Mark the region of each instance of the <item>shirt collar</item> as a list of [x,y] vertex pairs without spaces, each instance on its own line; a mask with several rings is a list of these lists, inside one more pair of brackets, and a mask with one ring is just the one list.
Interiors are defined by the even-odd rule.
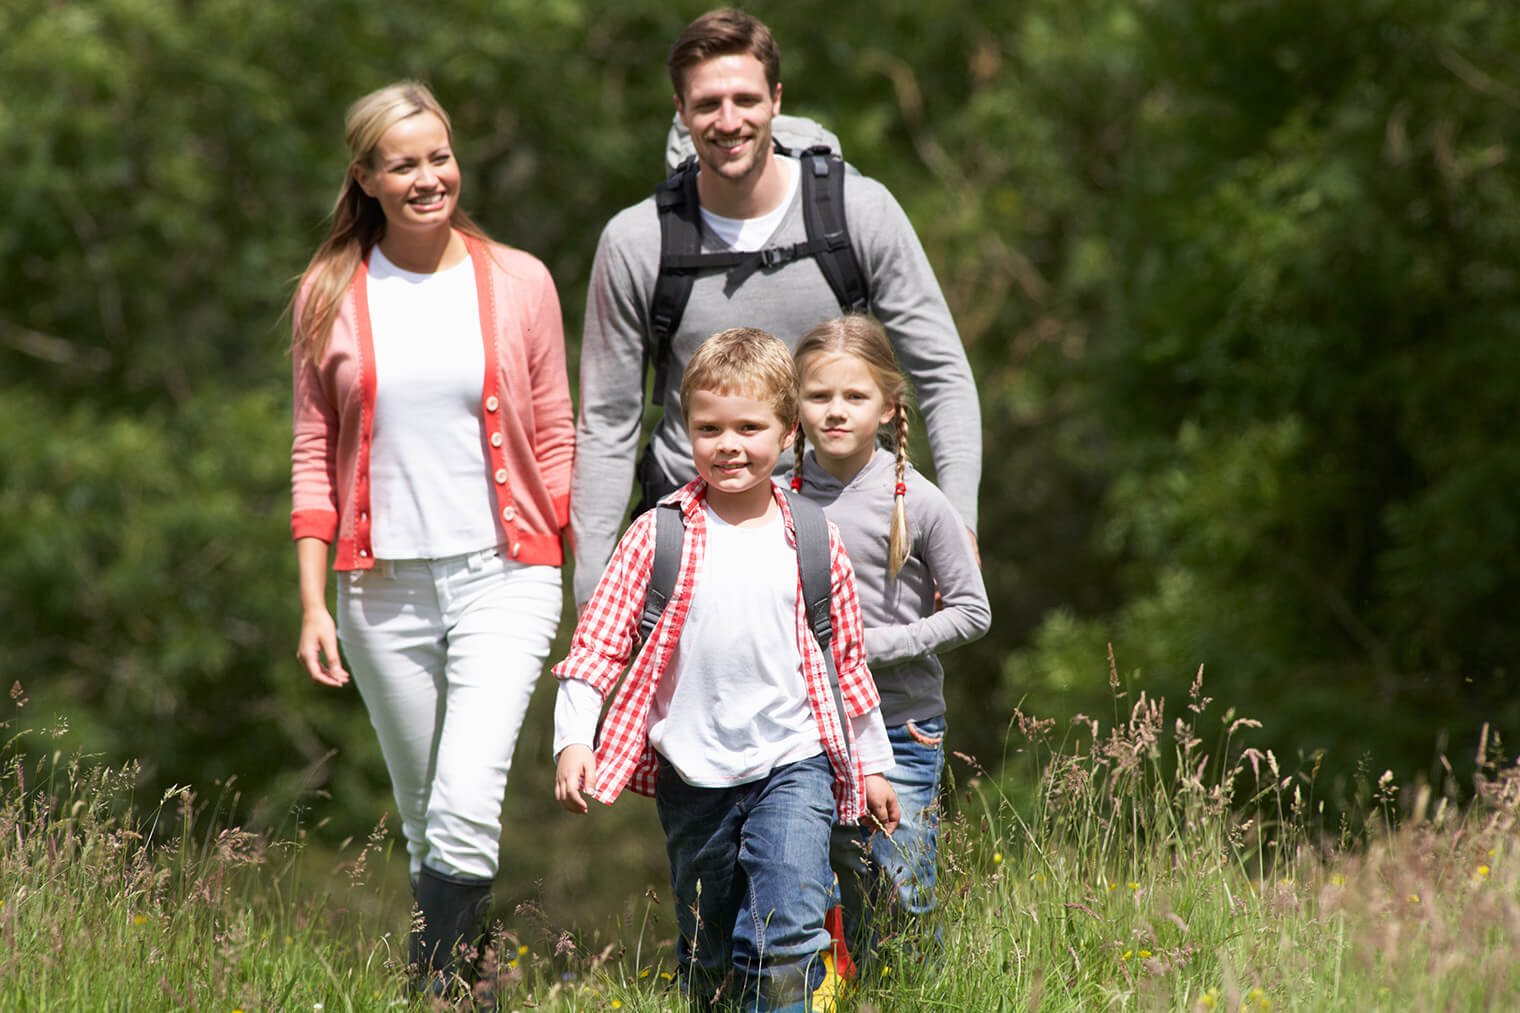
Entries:
[[[688,528],[694,524],[705,524],[703,509],[707,496],[707,484],[704,479],[697,478],[673,494],[682,511]],[[796,545],[795,523],[783,488],[772,480],[771,486],[773,495],[779,505],[788,542],[792,547]]]

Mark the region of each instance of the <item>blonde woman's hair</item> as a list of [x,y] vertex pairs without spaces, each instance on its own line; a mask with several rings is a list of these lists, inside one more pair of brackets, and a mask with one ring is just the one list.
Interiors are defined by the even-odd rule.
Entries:
[[699,390],[725,394],[741,394],[768,402],[785,430],[793,429],[797,420],[797,386],[792,356],[784,343],[766,331],[754,328],[731,328],[712,335],[702,343],[692,357],[683,374],[680,390],[683,420],[689,421],[689,406],[692,393]]
[[[860,314],[852,314],[821,323],[804,335],[794,355],[799,390],[806,375],[809,360],[822,355],[846,355],[854,357],[865,365],[893,413],[891,423],[895,444],[895,488],[893,512],[889,535],[888,557],[889,579],[895,580],[911,549],[905,503],[905,477],[909,431],[909,386],[897,363],[889,341],[881,325],[873,318]],[[794,446],[795,459],[792,487],[800,492],[804,462],[805,434],[799,430]]]
[[[387,130],[401,120],[426,112],[439,117],[452,144],[452,124],[448,115],[426,84],[406,79],[364,95],[350,106],[345,117],[345,135],[350,157],[343,184],[332,211],[329,231],[301,276],[293,302],[294,311],[293,344],[308,361],[317,362],[323,355],[342,302],[360,262],[385,234],[386,219],[378,201],[365,193],[356,178],[359,167],[371,167],[375,148]],[[450,220],[453,229],[488,243],[491,239],[457,205]]]

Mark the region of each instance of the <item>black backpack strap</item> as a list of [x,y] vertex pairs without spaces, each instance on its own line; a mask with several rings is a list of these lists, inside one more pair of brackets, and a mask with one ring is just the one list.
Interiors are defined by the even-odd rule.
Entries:
[[822,650],[828,672],[834,703],[844,737],[847,758],[853,763],[848,727],[849,718],[843,700],[837,669],[831,647],[833,634],[831,616],[832,587],[830,541],[826,516],[819,505],[790,490],[785,491],[795,529],[802,591],[807,620]]
[[685,518],[679,503],[659,503],[654,509],[656,531],[655,552],[640,619],[639,630],[639,646],[648,641],[674,590],[678,576],[685,531]]
[[697,158],[691,155],[655,191],[661,234],[660,262],[650,308],[650,341],[645,350],[646,362],[655,364],[653,404],[662,405],[671,367],[673,338],[679,327],[697,272],[726,268],[725,291],[730,297],[755,270],[779,266],[802,257],[813,256],[843,312],[868,312],[870,305],[869,285],[850,241],[845,214],[844,191],[845,161],[825,145],[795,151],[774,140],[775,151],[800,160],[806,242],[754,251],[702,252],[700,206],[697,190]]
[[870,306],[869,287],[850,240],[846,220],[844,196],[845,162],[827,147],[815,146],[804,151],[799,155],[802,172],[802,192],[806,232],[810,243],[816,247],[813,255],[844,313],[867,312]]
[[645,350],[646,364],[653,361],[655,373],[653,402],[662,406],[672,357],[671,343],[678,328],[695,279],[695,269],[667,268],[667,263],[701,253],[700,208],[696,185],[698,169],[696,159],[692,155],[669,178],[657,186],[655,194],[661,233],[661,260],[650,308],[650,341]]

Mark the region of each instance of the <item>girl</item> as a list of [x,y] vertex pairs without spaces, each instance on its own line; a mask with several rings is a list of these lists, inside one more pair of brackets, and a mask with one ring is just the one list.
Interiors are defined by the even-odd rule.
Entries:
[[[802,435],[796,441],[793,487],[821,504],[839,531],[855,570],[864,623],[866,656],[881,695],[881,710],[893,748],[895,766],[885,774],[899,797],[902,821],[892,836],[836,825],[831,858],[839,881],[846,943],[854,956],[869,958],[882,929],[890,924],[920,928],[934,907],[937,802],[945,733],[943,671],[935,653],[979,638],[991,625],[988,601],[971,535],[941,491],[910,467],[907,460],[908,420],[907,387],[882,327],[869,317],[852,315],[819,324],[804,336],[796,351]],[[877,446],[882,426],[892,441],[893,453]],[[936,591],[944,603],[937,611]]]
[[[410,940],[419,986],[440,993],[450,984],[456,948],[479,936],[498,866],[501,806],[516,739],[561,614],[561,536],[567,522],[573,429],[558,298],[545,266],[528,254],[494,244],[459,208],[460,175],[447,114],[424,85],[403,81],[364,96],[349,109],[346,126],[350,157],[329,232],[301,278],[294,303],[294,423],[291,526],[297,549],[302,619],[297,657],[316,684],[338,688],[350,679],[339,660],[338,638],[379,739],[400,815],[422,927]],[[339,580],[336,625],[326,606],[326,568],[333,543]]]

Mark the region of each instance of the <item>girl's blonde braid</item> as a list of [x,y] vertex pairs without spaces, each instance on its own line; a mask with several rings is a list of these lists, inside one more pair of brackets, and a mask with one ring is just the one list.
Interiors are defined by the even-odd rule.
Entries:
[[894,507],[889,539],[889,579],[895,579],[909,555],[910,543],[905,502],[906,487],[905,482],[909,425],[907,406],[900,400],[895,407],[896,435],[896,446]]

